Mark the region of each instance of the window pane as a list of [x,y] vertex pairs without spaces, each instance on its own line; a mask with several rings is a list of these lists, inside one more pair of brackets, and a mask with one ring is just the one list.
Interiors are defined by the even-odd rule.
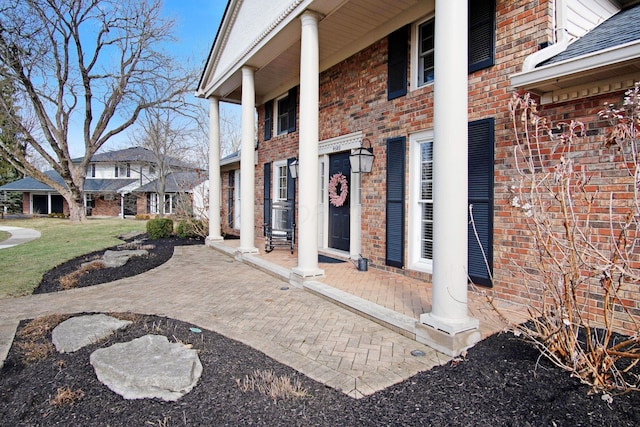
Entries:
[[434,37],[435,39],[434,30],[434,21],[433,19],[423,24],[419,27],[419,49],[418,56],[419,62],[418,67],[419,85],[423,85],[432,81],[434,77]]
[[285,97],[277,101],[278,119],[278,128],[277,130],[278,134],[284,133],[288,131],[289,125],[289,116],[288,114],[289,98]]
[[421,191],[420,195],[421,219],[421,233],[420,237],[421,245],[421,259],[432,260],[433,248],[433,155],[433,143],[429,141],[420,144],[421,164]]

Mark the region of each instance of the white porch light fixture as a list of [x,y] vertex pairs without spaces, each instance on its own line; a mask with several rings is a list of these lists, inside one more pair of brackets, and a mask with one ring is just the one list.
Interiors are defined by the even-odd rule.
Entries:
[[297,179],[299,174],[299,165],[298,160],[299,159],[295,158],[294,159],[289,165],[289,172],[291,176],[293,179]]
[[[373,150],[370,142],[366,137],[362,141],[361,146],[352,152],[349,157],[351,168],[351,172],[356,173],[371,173],[374,157]],[[367,149],[363,146],[365,141],[370,145]]]

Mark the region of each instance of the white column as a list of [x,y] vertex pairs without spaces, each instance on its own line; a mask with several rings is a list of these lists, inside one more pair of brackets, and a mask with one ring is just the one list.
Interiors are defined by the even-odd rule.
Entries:
[[219,101],[218,97],[209,97],[209,198],[209,208],[208,212],[209,224],[209,234],[206,240],[208,242],[219,241],[223,240],[221,233],[220,208],[221,204],[220,198],[221,194],[220,161],[220,136]]
[[435,24],[434,114],[434,237],[433,260],[433,289],[432,312],[421,315],[421,322],[452,335],[478,327],[478,320],[468,317],[467,302],[467,229],[468,202],[467,183],[468,144],[467,115],[468,101],[467,16],[467,0],[437,1]]
[[255,148],[255,126],[254,122],[255,106],[255,94],[254,69],[250,67],[242,67],[242,93],[241,126],[242,130],[241,139],[241,156],[240,160],[241,176],[241,217],[240,246],[238,250],[242,253],[257,253],[258,251],[255,245],[255,215],[254,211],[255,199],[255,158],[254,150]]
[[319,64],[318,15],[308,11],[301,16],[302,29],[301,34],[300,102],[299,121],[299,163],[298,192],[299,196],[298,207],[298,266],[293,269],[294,275],[304,278],[323,276],[325,272],[318,267],[318,203],[319,169],[318,164],[319,104]]

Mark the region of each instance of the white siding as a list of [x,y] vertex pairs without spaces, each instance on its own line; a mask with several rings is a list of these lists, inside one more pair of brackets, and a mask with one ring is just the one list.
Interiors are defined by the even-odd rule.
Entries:
[[619,7],[612,1],[608,0],[565,0],[567,8],[567,30],[570,38],[574,39],[582,36],[593,28],[619,11]]
[[235,20],[231,20],[232,26],[230,33],[219,35],[227,38],[224,41],[224,48],[221,53],[216,71],[212,80],[217,80],[221,74],[228,70],[253,42],[260,39],[265,32],[285,14],[289,8],[295,6],[300,1],[290,0],[269,0],[269,7],[266,8],[263,0],[257,1],[242,1],[239,10],[236,11]]

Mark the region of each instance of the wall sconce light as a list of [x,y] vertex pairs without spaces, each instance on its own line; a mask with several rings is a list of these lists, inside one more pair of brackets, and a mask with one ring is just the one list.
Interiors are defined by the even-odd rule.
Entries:
[[294,160],[288,165],[290,174],[293,179],[297,179],[299,174],[299,166],[298,159],[294,157]]
[[[365,138],[361,142],[361,147],[356,149],[350,154],[349,158],[351,167],[351,171],[354,173],[371,173],[374,157],[373,150],[369,139]],[[370,145],[367,149],[363,147],[365,141]]]

